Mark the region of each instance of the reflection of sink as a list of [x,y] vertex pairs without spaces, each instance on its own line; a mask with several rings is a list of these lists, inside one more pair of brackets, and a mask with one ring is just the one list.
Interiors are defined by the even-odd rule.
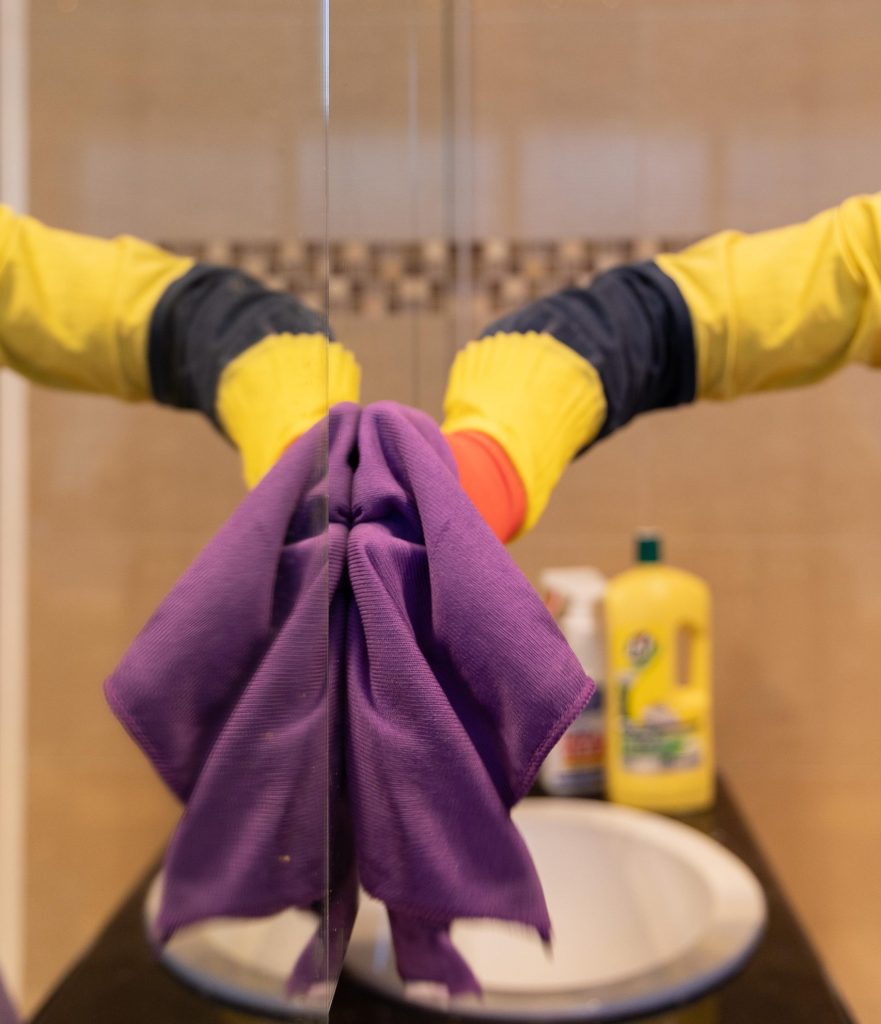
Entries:
[[[162,951],[162,962],[176,975],[206,994],[261,1012],[300,1017],[308,1015],[326,1018],[330,986],[305,996],[288,997],[285,992],[286,982],[298,955],[314,935],[318,920],[312,913],[291,910],[270,917],[253,920],[215,919],[183,928],[175,934]],[[147,895],[145,913],[148,924],[158,916],[161,894],[162,874],[154,879]]]
[[[601,1020],[634,1013],[646,1013],[697,995],[734,972],[746,959],[759,937],[765,918],[764,898],[756,879],[735,856],[696,830],[659,816],[598,802],[541,799],[523,801],[513,815],[531,851],[544,886],[554,928],[554,945],[549,955],[538,938],[519,927],[489,921],[459,921],[451,934],[484,986],[483,1000],[455,1000],[457,1013],[488,1017]],[[260,1009],[282,1012],[298,1009],[283,996],[284,981],[298,952],[311,935],[315,922],[309,915],[290,912],[257,922],[210,922],[182,931],[164,952],[168,966],[205,990]],[[430,1005],[439,1004],[432,986],[403,986],[396,975],[384,907],[364,896],[346,962],[348,970],[364,983],[392,997]],[[148,915],[156,910],[156,885],[148,903]],[[310,1008],[321,1011],[323,996],[317,992]]]
[[[525,800],[513,814],[541,875],[554,929],[553,949],[548,956],[539,939],[522,929],[490,921],[456,922],[451,935],[484,986],[483,1000],[457,1002],[458,1013],[484,1016],[601,1020],[636,1013],[647,1013],[697,995],[737,970],[755,945],[765,920],[765,901],[755,877],[734,855],[692,828],[659,816],[595,801]],[[384,908],[373,901],[364,901],[346,961],[348,969],[363,982],[397,998],[431,1003],[433,992],[420,986],[405,990],[394,972]]]

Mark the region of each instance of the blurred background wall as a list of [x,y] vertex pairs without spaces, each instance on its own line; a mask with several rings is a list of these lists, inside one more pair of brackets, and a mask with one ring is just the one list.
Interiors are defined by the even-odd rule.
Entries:
[[[396,398],[438,413],[451,353],[492,314],[573,277],[726,227],[755,230],[802,218],[855,192],[879,189],[881,80],[877,59],[881,7],[863,0],[361,0],[332,0],[330,159],[331,296],[336,334],[355,348],[364,366],[365,399]],[[717,716],[721,765],[820,950],[862,1020],[881,1019],[881,996],[874,961],[881,919],[881,752],[874,716],[881,645],[881,413],[879,377],[855,369],[809,391],[652,415],[599,446],[570,469],[541,524],[511,551],[533,580],[546,565],[591,564],[611,573],[628,563],[633,528],[654,524],[665,532],[670,560],[707,577],[715,595]],[[33,0],[31,36],[32,210],[51,224],[100,234],[133,233],[214,259],[237,261],[320,302],[325,211],[319,4],[281,0]],[[177,810],[103,705],[101,682],[159,599],[242,494],[235,454],[202,423],[179,413],[34,390],[31,409],[32,487],[28,991],[35,1001],[88,939],[130,882],[156,857]]]

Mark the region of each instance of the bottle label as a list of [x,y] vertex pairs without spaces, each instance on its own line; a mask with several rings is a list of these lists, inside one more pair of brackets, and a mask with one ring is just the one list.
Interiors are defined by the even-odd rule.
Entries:
[[696,769],[703,763],[704,749],[698,720],[682,715],[671,705],[667,696],[671,682],[661,667],[661,646],[657,638],[647,631],[640,631],[627,638],[625,645],[627,668],[618,673],[618,680],[623,764],[627,770],[640,774],[656,774]]
[[548,757],[542,770],[544,787],[550,792],[562,795],[590,795],[601,791],[604,776],[605,738],[601,691],[598,689],[585,709],[566,731]]

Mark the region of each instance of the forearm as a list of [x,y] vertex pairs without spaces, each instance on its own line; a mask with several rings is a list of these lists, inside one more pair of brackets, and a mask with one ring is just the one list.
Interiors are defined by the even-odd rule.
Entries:
[[51,386],[103,393],[130,400],[151,398],[147,358],[148,327],[152,310],[169,285],[188,271],[193,263],[133,238],[95,239],[49,228],[32,219],[16,215],[0,206],[0,366],[6,366],[39,383]]
[[326,321],[289,295],[269,290],[239,271],[195,263],[131,237],[103,240],[56,230],[0,207],[0,364],[44,385],[101,393],[130,400],[153,399],[167,405],[201,411],[232,440],[242,454],[247,482],[253,485],[265,474],[287,445],[323,416],[332,403],[358,400],[360,371],[352,355],[337,343],[329,343]]
[[751,235],[725,231],[677,254],[658,257],[657,264],[678,288],[691,314],[697,363],[697,397],[724,400],[753,392],[806,385],[824,378],[850,362],[881,366],[881,197],[856,197],[801,224]]
[[445,432],[478,431],[490,436],[503,449],[516,469],[526,493],[526,511],[520,526],[521,532],[536,522],[566,465],[598,437],[607,435],[641,412],[694,399],[694,348],[688,311],[674,283],[650,263],[612,270],[596,279],[589,288],[568,289],[540,300],[488,327],[483,339],[470,344],[457,357],[451,373],[445,405]]
[[337,342],[329,341],[329,329],[324,319],[288,294],[271,291],[241,272],[198,263],[168,289],[153,313],[149,339],[149,364],[153,393],[158,401],[178,407],[200,410],[222,429],[242,452],[247,483],[253,485],[264,475],[286,446],[312,426],[334,403],[359,400],[360,370],[352,354]]
[[478,431],[490,436],[515,469],[524,487],[527,508],[520,531],[535,523],[567,463],[597,439],[612,433],[638,414],[703,398],[723,399],[758,391],[804,385],[819,380],[848,363],[881,364],[881,197],[855,198],[802,224],[749,236],[732,232],[716,235],[677,254],[660,256],[656,261],[618,268],[601,275],[589,287],[570,289],[540,300],[489,327],[483,339],[466,347],[455,361],[446,398],[446,432]]

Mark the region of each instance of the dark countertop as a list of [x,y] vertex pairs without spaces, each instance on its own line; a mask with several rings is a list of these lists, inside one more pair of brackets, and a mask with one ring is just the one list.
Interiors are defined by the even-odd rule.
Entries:
[[[681,818],[735,852],[754,872],[764,888],[770,913],[765,937],[746,967],[721,989],[695,1003],[641,1020],[664,1024],[855,1024],[836,992],[724,785],[720,785],[717,806],[710,812]],[[156,962],[144,935],[141,908],[149,879],[144,879],[129,896],[77,965],[70,971],[34,1018],[32,1024],[264,1024],[271,1019],[247,1014],[202,997],[176,980]],[[464,1019],[421,1011],[377,997],[343,974],[329,1016],[331,1024],[440,1024]]]

